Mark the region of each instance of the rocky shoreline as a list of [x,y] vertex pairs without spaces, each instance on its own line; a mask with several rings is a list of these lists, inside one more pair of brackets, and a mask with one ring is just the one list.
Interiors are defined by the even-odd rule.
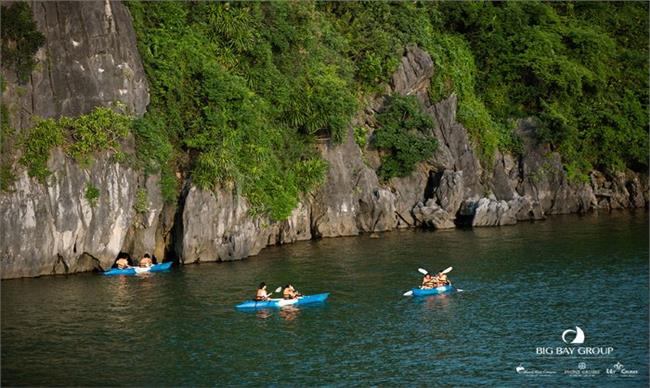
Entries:
[[[454,95],[432,105],[428,97],[429,81],[436,70],[430,55],[416,47],[408,47],[386,93],[369,102],[354,118],[346,139],[338,146],[326,140],[317,146],[330,167],[325,182],[315,191],[305,196],[287,220],[280,222],[249,215],[247,201],[233,188],[223,188],[215,192],[201,190],[185,178],[179,202],[171,205],[163,201],[156,176],[147,176],[127,165],[112,162],[109,154],[99,155],[90,168],[82,168],[57,149],[51,156],[47,166],[53,173],[44,186],[22,169],[8,192],[0,194],[0,255],[3,279],[107,269],[122,250],[136,256],[149,252],[185,263],[237,260],[259,253],[264,247],[318,238],[348,236],[416,227],[447,229],[466,224],[474,227],[512,225],[524,220],[539,220],[550,214],[582,213],[599,210],[648,207],[648,174],[625,171],[611,176],[594,170],[586,182],[572,182],[567,177],[558,154],[534,140],[535,120],[521,120],[517,131],[523,142],[522,155],[496,154],[491,166],[480,160],[464,127],[456,120],[457,100]],[[63,12],[55,22],[47,18],[47,6],[34,7],[34,17],[48,42],[38,57],[45,61],[48,52],[67,59],[63,67],[42,67],[34,71],[24,94],[17,93],[15,79],[2,71],[9,87],[2,99],[10,108],[11,125],[20,130],[30,126],[27,117],[36,114],[46,117],[84,113],[98,105],[110,105],[114,99],[123,102],[134,114],[143,114],[149,98],[129,13],[120,2],[97,3],[86,2],[69,4],[79,12]],[[355,141],[352,127],[367,127],[367,139],[371,139],[377,113],[382,111],[385,96],[396,93],[416,96],[436,124],[429,135],[438,139],[438,149],[429,161],[418,166],[410,176],[381,182],[376,173],[381,156],[370,146],[360,147]],[[100,190],[98,201],[93,207],[84,196],[84,189],[89,182]],[[139,188],[147,191],[146,211],[133,209]],[[104,22],[93,25],[101,30],[89,36],[84,22],[92,17]],[[103,47],[101,54],[78,47]],[[60,36],[61,26],[66,26],[68,34]],[[101,93],[108,93],[105,99],[94,100]],[[89,97],[71,99],[71,93]],[[66,68],[75,68],[73,76]]]

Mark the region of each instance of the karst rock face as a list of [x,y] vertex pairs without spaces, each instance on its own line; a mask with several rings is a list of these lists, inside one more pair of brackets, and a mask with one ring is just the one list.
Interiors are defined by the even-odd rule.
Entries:
[[[66,156],[61,149],[54,149],[47,165],[52,173],[44,184],[28,176],[24,169],[13,160],[17,179],[6,192],[0,193],[0,258],[2,265],[2,278],[11,278],[75,272],[109,268],[126,241],[135,254],[141,255],[145,250],[162,252],[163,245],[159,222],[163,205],[156,177],[145,178],[143,174],[124,164],[114,163],[109,153],[96,154],[90,166],[81,166]],[[6,89],[2,96],[2,104],[7,108],[9,121],[17,136],[23,130],[32,126],[37,118],[54,118],[85,114],[99,106],[114,107],[128,114],[139,116],[144,114],[149,101],[148,85],[138,51],[130,14],[121,2],[106,1],[84,2],[44,2],[29,2],[37,28],[45,36],[45,42],[35,55],[36,66],[25,83],[20,83],[12,70],[2,68],[2,75],[6,82]],[[139,213],[134,210],[137,189],[147,190],[147,209]],[[91,204],[84,195],[89,184],[100,190],[96,202]],[[131,150],[133,146],[132,139],[125,141],[124,147]],[[10,6],[11,2],[3,2],[3,6]]]
[[[593,171],[589,182],[571,183],[563,169],[559,155],[535,142],[535,120],[521,120],[517,129],[524,149],[520,157],[497,152],[489,166],[482,164],[466,130],[456,119],[457,97],[453,95],[435,103],[429,102],[428,87],[436,69],[429,54],[415,46],[408,47],[384,94],[371,101],[355,117],[347,135],[339,145],[328,141],[318,144],[321,155],[330,164],[325,181],[311,193],[305,194],[288,219],[279,222],[250,214],[248,201],[234,187],[211,191],[199,189],[186,177],[178,204],[164,204],[156,175],[148,176],[126,164],[115,163],[109,153],[97,154],[90,166],[80,166],[58,149],[54,150],[47,165],[53,173],[44,184],[31,177],[16,163],[17,178],[9,190],[0,194],[0,255],[3,279],[107,269],[121,250],[138,256],[150,251],[160,258],[166,253],[183,263],[236,260],[259,253],[266,246],[324,237],[346,236],[412,227],[453,228],[458,225],[485,226],[511,225],[524,220],[539,220],[550,214],[584,212],[596,209],[636,208],[648,206],[648,175],[628,171],[612,176]],[[100,106],[117,106],[135,116],[143,115],[149,102],[148,85],[138,51],[130,14],[122,3],[111,1],[90,2],[31,2],[33,17],[47,41],[36,55],[37,65],[26,84],[20,86],[12,72],[2,69],[8,86],[2,98],[9,111],[10,124],[18,131],[32,126],[35,117],[77,116]],[[384,182],[376,174],[381,154],[369,144],[361,149],[354,140],[352,126],[370,127],[369,140],[376,126],[375,115],[382,110],[387,94],[415,95],[435,123],[427,135],[437,138],[438,150],[409,175]],[[91,204],[84,194],[89,184],[99,189],[98,199]],[[146,193],[146,204],[135,204],[142,192]],[[133,149],[132,138],[123,145]]]
[[128,9],[119,1],[38,1],[30,2],[34,21],[45,38],[45,42],[35,55],[37,63],[25,85],[18,83],[14,73],[3,68],[2,73],[8,83],[2,99],[10,113],[10,125],[18,130],[32,126],[35,117],[47,118],[65,116],[77,116],[89,112],[97,106],[113,106],[120,103],[126,112],[140,116],[144,113],[149,102],[148,84],[137,47],[135,34]]

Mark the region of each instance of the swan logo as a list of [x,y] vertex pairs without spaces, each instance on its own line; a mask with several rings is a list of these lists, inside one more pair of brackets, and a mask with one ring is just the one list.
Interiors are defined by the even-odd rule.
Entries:
[[517,373],[521,373],[525,371],[525,367],[521,364],[520,365],[516,367],[516,371]]
[[[565,330],[562,334],[562,339],[565,343],[576,344],[583,344],[585,340],[585,336],[583,330],[579,327],[576,326],[575,330],[569,329]],[[568,340],[567,337],[571,338],[570,334],[573,334],[574,336],[572,340]]]

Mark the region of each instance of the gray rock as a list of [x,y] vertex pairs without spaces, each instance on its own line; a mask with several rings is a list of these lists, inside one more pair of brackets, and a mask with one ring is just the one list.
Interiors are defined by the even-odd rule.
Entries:
[[391,83],[391,91],[403,95],[416,95],[422,103],[428,102],[427,90],[430,83],[430,79],[434,73],[434,64],[429,54],[416,46],[408,46],[405,51],[405,55],[402,57],[401,62],[396,71],[392,76]]
[[311,212],[308,204],[301,201],[288,218],[287,220],[273,224],[270,236],[269,235],[268,245],[284,244],[291,243],[298,241],[310,240],[312,238],[311,229]]
[[248,202],[234,191],[222,189],[217,192],[203,190],[191,185],[185,199],[182,215],[183,229],[180,244],[180,251],[176,252],[181,262],[186,263],[236,260],[256,254],[267,245],[272,231],[268,221],[264,219],[250,216]]
[[425,205],[420,201],[413,209],[413,216],[418,222],[420,224],[437,229],[449,229],[455,227],[454,221],[454,216],[440,207],[430,198]]
[[526,204],[526,200],[518,198],[510,201],[500,200],[486,198],[482,198],[477,201],[470,200],[463,203],[461,210],[461,214],[465,216],[473,216],[471,225],[475,227],[488,226],[515,225],[517,221],[517,216]]
[[[129,168],[111,162],[109,154],[99,155],[89,169],[82,169],[73,161],[65,157],[61,150],[55,149],[47,166],[53,173],[48,179],[48,184],[44,185],[27,176],[26,170],[21,171],[10,192],[0,194],[0,258],[2,265],[2,279],[74,272],[110,267],[121,249],[127,232],[134,218],[133,206],[137,184],[137,173]],[[85,197],[86,188],[90,183],[101,191],[96,203],[93,207]]]
[[37,64],[26,85],[18,85],[15,74],[3,68],[1,73],[7,82],[7,90],[3,93],[2,102],[8,109],[11,126],[19,130],[32,126],[34,116],[45,117],[76,116],[87,113],[97,106],[110,106],[118,102],[124,104],[125,112],[141,116],[149,102],[148,85],[138,51],[130,14],[124,5],[117,1],[52,2],[46,1],[33,1],[31,5],[33,17],[39,29],[45,36],[45,44],[36,54]]
[[425,200],[425,192],[428,180],[428,167],[421,165],[410,175],[406,177],[394,178],[390,180],[390,186],[395,195],[395,210],[397,218],[397,228],[406,228],[415,226],[419,223],[414,217],[412,211],[413,207],[418,203]]
[[439,183],[434,190],[434,196],[437,202],[441,207],[443,209],[452,215],[456,214],[463,200],[464,189],[463,184],[463,171],[456,172],[448,170],[445,170],[440,178]]
[[463,172],[463,181],[464,197],[471,197],[482,193],[485,191],[480,180],[483,173],[483,169],[471,143],[466,129],[456,121],[457,99],[456,94],[431,106],[428,111],[438,124],[434,131],[435,136],[438,141],[438,148],[434,156],[434,165],[440,166],[444,169]]

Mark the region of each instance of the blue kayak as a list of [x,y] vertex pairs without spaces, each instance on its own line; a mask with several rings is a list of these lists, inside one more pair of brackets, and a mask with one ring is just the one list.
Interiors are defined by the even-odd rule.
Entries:
[[435,295],[447,293],[455,291],[455,288],[451,285],[444,285],[446,286],[442,286],[430,289],[413,288],[411,291],[413,296],[422,296]]
[[163,263],[159,264],[156,264],[150,267],[131,267],[124,269],[113,268],[102,273],[106,276],[125,275],[135,275],[143,273],[154,272],[160,272],[165,271],[170,269],[173,262],[168,262]]
[[326,301],[330,293],[320,293],[322,294],[307,295],[292,299],[271,299],[264,301],[249,300],[234,306],[238,309],[248,309],[271,308],[276,308],[293,305],[294,306]]

